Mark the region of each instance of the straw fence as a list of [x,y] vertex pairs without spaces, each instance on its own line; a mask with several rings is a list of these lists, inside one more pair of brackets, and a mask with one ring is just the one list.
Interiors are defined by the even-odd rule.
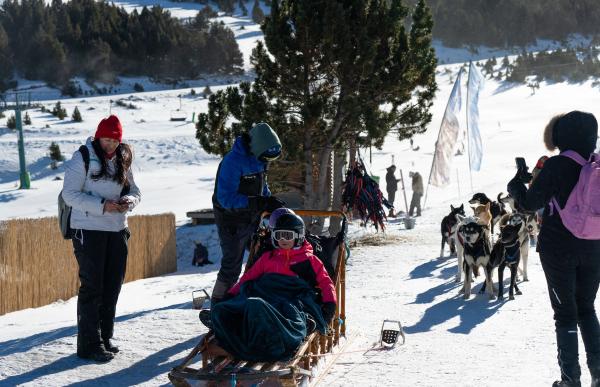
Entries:
[[[77,294],[79,286],[78,269],[71,241],[62,239],[56,217],[50,218],[9,220],[0,222],[0,315],[13,311],[46,305],[60,299],[66,300]],[[125,282],[161,275],[176,271],[176,254],[175,219],[173,213],[147,216],[132,216],[128,218],[131,234]]]

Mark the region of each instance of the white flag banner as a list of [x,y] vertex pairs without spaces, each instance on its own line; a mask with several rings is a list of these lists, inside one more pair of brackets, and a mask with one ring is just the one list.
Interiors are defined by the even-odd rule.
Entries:
[[484,82],[484,77],[475,65],[471,61],[469,72],[467,95],[467,126],[468,130],[469,160],[471,170],[479,171],[481,166],[483,152],[481,136],[479,126],[479,118],[478,103],[480,91],[482,90]]
[[452,90],[441,125],[436,144],[434,158],[431,172],[429,180],[429,184],[439,187],[448,185],[450,181],[451,165],[454,150],[458,137],[460,131],[460,127],[458,119],[462,104],[461,87],[461,83],[462,67],[458,75]]

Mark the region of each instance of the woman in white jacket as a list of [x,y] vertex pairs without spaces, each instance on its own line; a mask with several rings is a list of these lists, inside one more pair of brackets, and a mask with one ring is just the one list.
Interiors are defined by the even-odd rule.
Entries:
[[112,115],[99,123],[95,136],[88,139],[86,145],[89,156],[88,168],[83,155],[78,149],[67,163],[63,188],[63,197],[66,203],[72,207],[70,226],[73,231],[72,240],[79,268],[80,287],[78,297],[77,319],[78,323],[77,355],[81,358],[102,362],[110,361],[120,349],[111,344],[116,306],[125,273],[128,250],[128,240],[130,235],[127,225],[126,213],[135,207],[140,201],[140,192],[134,181],[131,167],[133,156],[131,148],[122,142],[122,127],[117,116]]

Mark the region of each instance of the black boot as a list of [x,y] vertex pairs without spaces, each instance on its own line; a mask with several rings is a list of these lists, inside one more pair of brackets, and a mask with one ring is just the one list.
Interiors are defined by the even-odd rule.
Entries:
[[106,350],[114,354],[119,353],[120,350],[119,349],[117,346],[113,345],[110,339],[103,339],[103,343]]
[[203,325],[205,325],[207,328],[212,330],[213,327],[211,317],[211,309],[202,309],[199,313],[199,318]]
[[581,384],[579,380],[569,381],[562,380],[560,381],[555,381],[552,386],[553,387],[581,387]]
[[102,363],[107,362],[113,359],[114,357],[113,353],[107,351],[102,343],[92,348],[88,348],[82,347],[78,348],[77,352],[77,356],[83,359],[91,360],[97,362]]

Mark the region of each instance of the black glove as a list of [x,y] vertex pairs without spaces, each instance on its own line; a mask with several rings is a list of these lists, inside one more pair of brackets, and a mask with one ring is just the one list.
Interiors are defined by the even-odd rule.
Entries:
[[259,210],[263,211],[272,212],[277,209],[283,207],[285,207],[285,204],[286,203],[274,196],[269,196],[267,197],[259,197]]
[[533,178],[532,174],[528,171],[528,168],[519,168],[515,177],[523,183],[525,184],[529,184]]
[[329,324],[332,320],[335,314],[336,308],[336,303],[332,302],[325,302],[321,307],[323,317],[326,323]]

